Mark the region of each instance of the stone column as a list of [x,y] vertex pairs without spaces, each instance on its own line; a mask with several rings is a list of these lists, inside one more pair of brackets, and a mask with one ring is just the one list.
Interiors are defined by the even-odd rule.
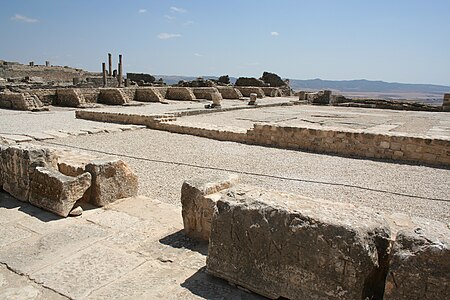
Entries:
[[443,106],[443,111],[450,111],[450,93],[445,93],[447,94],[444,94],[442,108]]
[[122,87],[123,81],[123,77],[122,60],[122,56],[123,55],[119,54],[119,58],[118,71],[118,86],[121,87]]
[[108,57],[109,71],[108,75],[111,76],[113,75],[112,68],[112,54],[110,53],[108,53]]
[[33,67],[34,66],[34,62],[32,60],[30,63],[29,61],[29,66]]
[[102,67],[103,83],[103,87],[106,87],[107,85],[107,76],[106,67],[106,63],[102,63]]

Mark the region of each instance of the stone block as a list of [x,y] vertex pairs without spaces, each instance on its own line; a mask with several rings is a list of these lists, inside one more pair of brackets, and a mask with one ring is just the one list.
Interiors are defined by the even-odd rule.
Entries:
[[346,204],[319,201],[296,196],[258,190],[251,191],[231,190],[219,200],[213,217],[207,262],[207,271],[211,274],[272,299],[285,298],[292,299],[381,299],[383,294],[390,234],[387,223],[381,215],[368,208],[356,207]]
[[262,91],[263,90],[265,95],[271,97],[282,97],[283,95],[281,89],[277,87],[262,87]]
[[264,98],[265,96],[265,94],[262,88],[258,87],[253,87],[241,86],[237,86],[239,87],[235,87],[242,93],[242,95],[249,98],[251,93],[256,93],[258,98]]
[[126,163],[121,160],[94,160],[85,165],[85,171],[89,172],[92,176],[92,183],[90,189],[90,202],[97,206],[104,206],[117,200],[118,199],[136,196],[138,189],[138,178],[128,166]]
[[229,86],[218,86],[216,87],[224,99],[241,99],[243,96],[241,92],[236,88]]
[[442,223],[430,220],[420,219],[422,220],[413,219],[410,227],[406,229],[401,229],[397,234],[392,250],[388,275],[387,278],[384,299],[389,300],[394,299],[398,300],[409,299],[450,299],[450,230],[447,224]]
[[128,96],[122,89],[116,88],[111,88],[109,89],[100,89],[100,92],[98,96],[98,103],[101,103],[109,105],[122,105],[130,102],[130,100]]
[[134,101],[146,102],[162,102],[164,99],[158,89],[153,88],[149,87],[150,88],[140,88],[136,89]]
[[71,107],[79,107],[86,103],[85,99],[83,95],[79,89],[69,88],[65,89],[57,89],[56,92],[56,97],[54,105],[58,106]]
[[36,95],[31,95],[28,93],[0,93],[0,108],[29,111],[37,111],[48,110],[39,99]]
[[181,192],[182,214],[185,234],[195,239],[208,241],[211,229],[211,222],[216,202],[222,196],[221,192],[228,189],[233,186],[239,181],[239,177],[236,175],[227,175],[229,176],[216,177],[205,179],[194,179],[188,180],[183,183]]
[[56,158],[53,152],[47,149],[40,149],[25,145],[14,145],[1,148],[1,156],[0,167],[2,175],[3,189],[18,200],[27,202],[29,199],[31,177],[36,167],[43,167],[56,168]]
[[64,175],[58,171],[53,169],[42,167],[37,167],[33,173],[31,183],[29,202],[34,205],[43,208],[63,217],[67,217],[77,201],[82,197],[85,192],[91,185],[91,175],[87,172],[75,177],[68,176]]
[[218,89],[214,87],[198,87],[196,88],[192,88],[194,94],[197,99],[200,99],[213,100],[212,95],[217,94],[219,93]]
[[192,89],[185,87],[168,87],[166,95],[166,99],[173,100],[196,101],[196,98],[192,90]]

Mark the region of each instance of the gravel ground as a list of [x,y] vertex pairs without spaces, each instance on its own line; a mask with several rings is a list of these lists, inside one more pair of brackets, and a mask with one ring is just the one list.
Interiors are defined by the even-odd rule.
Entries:
[[[314,198],[320,198],[338,202],[348,202],[358,205],[370,206],[380,211],[405,213],[446,222],[450,222],[450,170],[413,165],[349,158],[248,145],[231,142],[224,142],[186,135],[144,129],[137,131],[72,137],[50,141],[73,147],[80,147],[93,150],[112,152],[123,158],[139,174],[140,186],[139,194],[165,202],[180,205],[180,192],[183,180],[194,177],[199,177],[228,172],[195,167],[155,162],[159,160],[232,170],[239,172],[249,172],[284,177],[297,178],[302,180],[290,180],[251,175],[242,175],[243,182],[249,184],[282,191],[291,192]],[[139,159],[126,157],[122,155],[143,158]]]

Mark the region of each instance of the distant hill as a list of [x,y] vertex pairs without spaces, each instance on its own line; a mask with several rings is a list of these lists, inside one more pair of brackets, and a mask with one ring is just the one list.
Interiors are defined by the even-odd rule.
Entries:
[[382,81],[356,80],[334,81],[317,79],[303,80],[292,79],[290,82],[291,87],[295,90],[308,89],[316,90],[325,89],[329,89],[344,92],[366,92],[389,93],[450,93],[450,86],[446,86],[427,84],[416,84],[394,83],[386,82]]

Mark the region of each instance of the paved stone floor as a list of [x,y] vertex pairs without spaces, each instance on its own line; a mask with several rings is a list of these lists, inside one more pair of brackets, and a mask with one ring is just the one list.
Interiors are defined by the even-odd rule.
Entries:
[[206,245],[195,242],[187,238],[181,233],[182,223],[180,208],[143,197],[125,199],[106,208],[86,209],[82,216],[64,219],[25,203],[16,200],[4,193],[0,194],[0,299],[168,299],[262,299],[261,297],[245,292],[205,273]]

